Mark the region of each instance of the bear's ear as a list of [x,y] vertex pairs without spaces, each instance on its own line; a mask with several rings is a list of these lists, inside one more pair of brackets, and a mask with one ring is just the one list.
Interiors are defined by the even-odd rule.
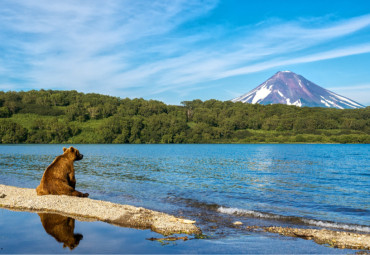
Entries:
[[63,151],[64,153],[67,149],[68,148],[63,147]]
[[74,147],[70,147],[70,151],[73,152],[75,151],[75,148]]

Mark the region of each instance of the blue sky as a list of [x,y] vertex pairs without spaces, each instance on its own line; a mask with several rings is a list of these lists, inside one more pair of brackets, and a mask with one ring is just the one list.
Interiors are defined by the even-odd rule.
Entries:
[[357,101],[365,105],[370,105],[370,1],[358,0],[341,1],[323,0],[298,1],[198,0],[152,0],[148,1],[102,0],[1,0],[0,5],[0,90],[56,89],[98,93],[131,98],[140,97],[162,101],[169,104],[180,104],[181,100],[206,99],[228,100],[252,90],[279,70],[290,70],[302,75],[316,84]]

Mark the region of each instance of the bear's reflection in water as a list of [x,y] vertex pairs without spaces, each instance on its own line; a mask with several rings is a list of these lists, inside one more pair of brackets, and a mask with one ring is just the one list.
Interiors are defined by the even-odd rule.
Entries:
[[83,239],[83,234],[74,234],[75,223],[75,219],[68,217],[56,214],[44,213],[38,213],[43,226],[45,230],[48,234],[52,236],[59,242],[63,243],[63,248],[68,247],[72,250],[79,245],[79,241]]

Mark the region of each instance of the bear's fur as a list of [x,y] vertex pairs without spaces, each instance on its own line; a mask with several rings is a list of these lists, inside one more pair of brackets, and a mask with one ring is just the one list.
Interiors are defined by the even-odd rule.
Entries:
[[63,248],[68,247],[72,250],[78,246],[79,242],[83,239],[83,235],[74,233],[75,224],[75,220],[69,217],[64,216],[56,214],[39,213],[40,219],[44,228],[46,232],[52,236],[59,242],[63,243]]
[[75,190],[76,181],[75,177],[75,173],[73,163],[77,160],[81,160],[83,157],[76,148],[71,147],[67,149],[63,147],[63,154],[55,158],[55,160],[48,166],[43,175],[40,184],[36,189],[37,195],[65,195],[83,197],[88,197],[89,193],[82,193]]

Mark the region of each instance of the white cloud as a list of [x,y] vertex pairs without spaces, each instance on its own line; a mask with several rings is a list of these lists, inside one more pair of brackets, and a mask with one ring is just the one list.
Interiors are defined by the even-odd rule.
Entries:
[[223,78],[232,76],[252,73],[260,71],[266,70],[277,67],[290,65],[297,64],[313,62],[330,59],[361,54],[366,53],[370,53],[370,44],[363,44],[361,45],[357,45],[345,48],[341,48],[317,53],[300,57],[295,57],[288,59],[283,60],[279,59],[276,59],[247,66],[227,71],[218,75],[217,78]]
[[370,90],[370,84],[360,84],[358,85],[359,84],[350,86],[342,87],[332,87],[327,89],[331,90],[336,91],[334,90],[341,91],[358,90]]
[[[224,41],[226,47],[221,48],[211,42],[208,47],[198,49],[194,46],[192,51],[175,57],[156,60],[132,69],[122,75],[130,78],[127,82],[131,84],[155,83],[153,87],[146,91],[153,94],[176,88],[192,86],[198,83],[261,71],[281,66],[311,62],[365,53],[369,52],[369,44],[364,44],[313,53],[305,55],[303,51],[315,45],[347,35],[365,27],[370,24],[370,16],[368,15],[333,24],[324,28],[313,29],[288,23],[286,24],[270,25],[264,28],[256,27],[252,32],[246,31],[247,37],[239,36],[229,39],[230,43]],[[285,36],[279,38],[273,34],[276,29]],[[175,44],[167,47],[174,48]]]
[[[7,73],[8,80],[0,80],[1,84],[13,84],[15,90],[26,85],[33,88],[74,89],[123,96],[143,97],[168,91],[193,91],[209,85],[205,83],[213,80],[252,73],[281,66],[312,62],[370,52],[370,44],[360,40],[354,46],[337,43],[334,48],[330,49],[324,45],[346,36],[356,35],[357,32],[370,26],[370,15],[318,25],[313,25],[306,21],[274,21],[227,30],[220,24],[204,27],[200,25],[197,29],[181,28],[184,24],[210,12],[217,4],[216,0],[121,1],[101,0],[26,1],[20,0],[3,0],[0,12],[0,37],[7,39],[0,41],[0,47],[6,54],[0,56],[0,73]],[[25,82],[21,84],[10,81],[15,77]]]
[[14,85],[8,84],[1,84],[0,82],[0,90],[8,91],[13,90],[14,90]]
[[[128,69],[139,65],[144,60],[147,44],[144,40],[160,40],[160,36],[165,35],[177,26],[211,9],[214,5],[214,1],[142,1],[138,2],[126,1],[55,1],[51,3],[47,1],[8,1],[7,7],[1,11],[0,20],[2,26],[0,34],[9,39],[0,43],[5,45],[12,56],[21,56],[28,66],[22,71],[24,77],[35,86],[42,87],[61,87],[66,88],[87,87],[117,86],[124,85],[123,81],[135,78],[121,75]],[[19,63],[8,63],[15,73]],[[140,61],[136,60],[137,56],[144,59]],[[19,34],[13,38],[12,33]]]
[[366,106],[366,105],[370,105],[370,99],[369,94],[370,88],[370,84],[350,84],[350,85],[342,87],[335,87],[327,88],[330,90],[341,95],[345,95],[345,96],[354,100]]
[[306,24],[306,22],[301,24],[297,22],[292,22],[275,26],[268,30],[270,33],[267,34],[268,37],[273,37],[282,39],[291,38],[296,38],[299,40],[304,40],[303,43],[307,43],[309,39],[310,40],[320,41],[334,38],[339,37],[350,34],[367,27],[370,25],[370,15],[362,15],[364,16],[355,17],[347,20],[343,20],[327,25],[323,25],[317,28],[303,27],[302,24]]

